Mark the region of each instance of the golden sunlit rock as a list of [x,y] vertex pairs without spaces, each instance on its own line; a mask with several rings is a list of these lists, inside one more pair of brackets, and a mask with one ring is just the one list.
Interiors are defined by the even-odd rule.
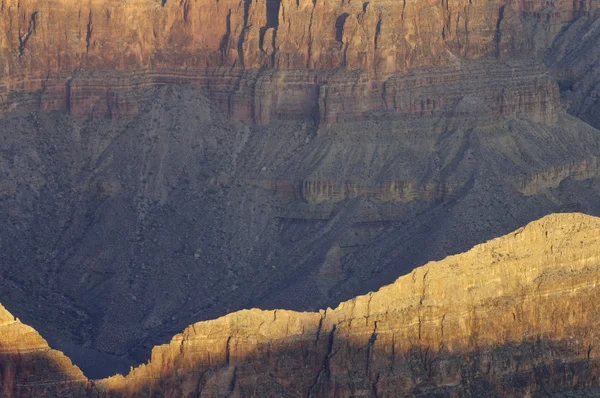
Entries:
[[3,395],[10,396],[69,394],[76,396],[195,396],[385,396],[441,394],[446,396],[485,395],[523,396],[566,389],[588,389],[597,386],[600,374],[599,361],[600,289],[600,218],[577,214],[554,214],[505,236],[477,246],[465,253],[427,264],[376,292],[342,303],[339,307],[314,313],[250,310],[237,312],[215,320],[196,323],[174,337],[169,344],[154,348],[150,362],[132,370],[127,376],[116,376],[87,385],[82,373],[63,355],[48,348],[44,340],[31,328],[21,324],[2,308],[0,342]]
[[118,376],[99,382],[100,387],[128,396],[142,396],[156,392],[172,396],[232,394],[238,396],[390,396],[437,393],[458,396],[487,393],[520,396],[565,388],[589,388],[597,385],[600,333],[600,314],[597,310],[600,300],[600,219],[580,214],[554,214],[505,236],[477,246],[465,253],[427,264],[374,293],[342,303],[338,308],[314,313],[299,313],[287,311],[241,311],[216,320],[194,324],[166,345],[154,348],[150,363],[135,369],[126,377]]
[[0,304],[0,396],[5,397],[84,396],[86,392],[88,381],[80,370],[65,355],[58,351],[50,349],[46,341],[31,327],[23,324],[13,316]]

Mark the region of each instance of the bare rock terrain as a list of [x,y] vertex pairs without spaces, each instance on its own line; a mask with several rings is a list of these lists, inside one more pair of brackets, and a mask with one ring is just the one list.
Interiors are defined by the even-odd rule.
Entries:
[[62,349],[94,377],[114,366],[122,370],[145,358],[149,349],[195,320],[213,318],[238,309],[255,307],[309,310],[327,306],[387,284],[418,265],[457,252],[551,212],[575,210],[598,214],[600,137],[598,131],[564,112],[550,125],[512,117],[456,120],[456,116],[423,118],[414,121],[379,121],[339,124],[320,135],[312,124],[288,122],[259,127],[230,120],[195,87],[165,86],[144,94],[151,98],[140,115],[131,120],[92,119],[81,121],[61,112],[12,113],[0,120],[4,144],[0,153],[3,186],[0,213],[7,224],[2,230],[2,289],[4,303],[41,332],[56,347]]
[[[3,394],[10,396],[138,397],[153,396],[259,396],[310,397],[333,396],[347,397],[436,396],[594,396],[598,390],[599,361],[598,344],[598,285],[600,281],[600,218],[568,212],[547,216],[507,235],[476,246],[467,252],[426,264],[375,292],[346,301],[335,308],[311,312],[244,310],[217,319],[194,324],[172,338],[171,343],[153,348],[150,362],[131,370],[127,376],[118,375],[101,380],[89,381],[60,353],[50,349],[35,331],[17,321],[3,309],[0,338],[0,377]],[[40,359],[32,366],[31,356],[38,354]]]
[[545,0],[341,1],[141,0],[80,2],[72,0],[5,0],[0,3],[0,169],[0,301],[71,358],[90,378],[104,377],[145,361],[154,345],[165,342],[189,324],[249,308],[315,311],[387,285],[418,266],[465,250],[550,213],[576,211],[600,216],[600,130],[598,92],[598,1]]

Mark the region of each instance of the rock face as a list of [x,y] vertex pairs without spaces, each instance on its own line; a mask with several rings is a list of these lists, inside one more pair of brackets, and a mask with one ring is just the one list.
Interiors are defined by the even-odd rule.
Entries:
[[[126,2],[106,0],[83,3],[70,0],[4,0],[0,8],[0,109],[10,109],[23,103],[11,96],[13,92],[42,92],[42,97],[32,101],[47,109],[70,109],[75,116],[101,115],[118,118],[131,116],[140,109],[126,94],[132,85],[161,84],[176,81],[192,82],[208,90],[217,102],[234,116],[259,123],[280,119],[306,119],[321,123],[336,122],[347,116],[364,119],[369,112],[380,111],[396,116],[442,109],[455,100],[456,92],[434,96],[418,91],[441,79],[452,79],[452,75],[439,77],[436,70],[402,81],[402,72],[425,66],[452,64],[457,58],[504,57],[541,52],[550,46],[553,38],[566,24],[579,17],[591,15],[599,8],[597,1],[484,1],[480,0],[335,2],[331,1],[216,0],[138,0]],[[557,107],[551,83],[535,78],[536,82],[521,88],[529,93],[524,102],[540,102]],[[530,106],[511,99],[524,93],[493,92],[493,96],[507,111],[530,112]],[[516,66],[517,73],[531,73],[526,66]],[[395,97],[399,92],[405,97],[400,104]],[[523,81],[531,82],[532,75],[524,77]],[[549,107],[540,112],[551,115]],[[89,72],[105,74],[90,77]],[[145,76],[141,82],[132,76]]]
[[2,397],[81,396],[86,394],[88,381],[79,368],[73,365],[65,355],[58,351],[50,349],[46,341],[32,328],[23,324],[13,316],[0,304],[0,393]]
[[[549,59],[574,36],[593,48],[598,1],[421,0],[354,2],[347,1],[113,0],[0,0],[0,215],[5,227],[0,229],[1,300],[94,377],[105,376],[105,363],[90,352],[106,354],[123,369],[147,359],[148,350],[191,323],[250,307],[312,310],[339,302],[389,283],[416,266],[464,249],[549,213],[566,210],[600,214],[600,135],[597,130],[564,113],[555,73],[564,73],[567,57]],[[574,74],[586,76],[582,60]],[[585,83],[576,92],[588,93]]]
[[425,265],[377,292],[342,303],[338,308],[314,313],[299,313],[287,311],[241,311],[216,320],[194,324],[178,335],[167,345],[156,347],[148,364],[135,369],[127,377],[117,376],[97,383],[108,395],[115,393],[121,396],[147,396],[158,393],[168,396],[202,395],[273,396],[386,396],[439,394],[445,396],[526,396],[572,389],[591,389],[599,385],[600,361],[597,305],[599,301],[600,265],[600,219],[578,214],[561,214],[548,216],[508,235],[477,246],[468,252]]
[[[153,348],[151,362],[134,369],[125,377],[119,375],[87,385],[81,373],[60,354],[49,349],[42,338],[30,328],[21,324],[2,309],[1,360],[3,394],[10,396],[151,396],[359,396],[381,397],[402,396],[529,396],[577,390],[584,393],[596,391],[600,383],[599,316],[596,310],[600,300],[600,218],[573,213],[550,215],[510,234],[477,246],[465,253],[427,264],[376,292],[347,301],[335,308],[313,313],[306,312],[245,310],[211,321],[196,323],[174,337],[170,343]],[[60,365],[61,372],[48,373],[46,365],[51,360]],[[40,353],[46,362],[31,359],[32,353]]]
[[600,128],[600,70],[598,66],[600,62],[600,49],[597,44],[600,40],[600,13],[596,13],[580,18],[566,29],[558,36],[548,54],[546,61],[558,79],[561,88],[563,104],[569,111],[597,128]]

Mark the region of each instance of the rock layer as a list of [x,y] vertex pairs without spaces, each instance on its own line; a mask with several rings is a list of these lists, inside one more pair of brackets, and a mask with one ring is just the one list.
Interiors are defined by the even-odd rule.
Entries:
[[549,52],[546,61],[556,75],[561,87],[563,103],[571,113],[598,128],[600,127],[600,67],[600,49],[598,45],[600,41],[600,13],[596,13],[581,18],[567,28],[558,36]]
[[[576,166],[600,157],[600,137],[595,129],[566,114],[554,125],[543,125],[523,119],[499,118],[420,118],[408,121],[375,121],[338,124],[319,135],[309,123],[250,126],[229,120],[197,88],[181,85],[149,89],[142,113],[131,121],[96,118],[83,122],[60,112],[11,113],[0,119],[0,211],[6,227],[1,229],[2,301],[43,334],[53,347],[63,350],[91,377],[105,377],[107,368],[123,371],[148,358],[152,346],[163,343],[191,322],[215,318],[239,309],[257,307],[308,310],[330,306],[387,284],[421,264],[458,252],[552,212],[568,210],[599,214],[600,183],[592,167],[581,174]],[[523,196],[523,183],[529,178],[532,195]],[[564,165],[568,168],[553,175],[555,165]]]
[[[427,96],[427,91],[414,99],[413,87],[423,88],[449,76],[431,71],[432,76],[417,75],[407,82],[389,76],[419,67],[452,64],[459,58],[503,57],[535,52],[548,47],[560,29],[575,18],[590,15],[599,7],[596,1],[488,1],[446,0],[439,2],[415,1],[380,1],[364,2],[233,0],[166,1],[142,0],[123,2],[106,0],[83,3],[66,0],[5,0],[0,8],[0,108],[9,109],[19,103],[11,93],[41,91],[45,94],[44,109],[68,108],[77,116],[101,115],[112,117],[125,117],[138,109],[123,92],[137,80],[130,76],[152,74],[146,84],[157,84],[176,81],[200,82],[234,116],[261,123],[276,119],[302,118],[329,123],[352,117],[365,118],[368,112],[378,111],[401,115],[438,110],[455,101],[456,93]],[[492,105],[499,101],[507,112],[529,112],[529,105],[510,102],[520,93],[493,93]],[[542,84],[542,95],[527,98],[526,102],[548,102],[546,83],[536,83],[522,90],[536,92]],[[85,72],[111,72],[112,76],[89,77]],[[483,86],[494,86],[492,81]]]

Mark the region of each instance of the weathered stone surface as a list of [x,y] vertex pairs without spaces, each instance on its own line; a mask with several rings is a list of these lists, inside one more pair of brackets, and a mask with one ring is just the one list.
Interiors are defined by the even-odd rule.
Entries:
[[581,18],[567,28],[558,36],[549,52],[546,61],[551,68],[559,82],[564,106],[573,114],[584,120],[597,128],[600,128],[600,66],[600,45],[600,11]]
[[338,308],[314,313],[298,313],[287,311],[241,311],[216,320],[192,325],[166,345],[154,348],[150,362],[135,369],[126,377],[116,376],[97,383],[108,395],[115,393],[124,396],[146,396],[154,393],[183,396],[188,394],[254,396],[385,396],[441,394],[445,396],[482,395],[525,395],[573,388],[584,389],[598,386],[599,367],[597,306],[600,299],[597,287],[600,281],[600,219],[578,214],[563,214],[548,216],[508,235],[478,246],[467,252],[419,268],[379,291],[341,304]]
[[3,396],[185,396],[198,394],[202,396],[372,396],[508,396],[534,395],[575,389],[584,393],[598,387],[600,372],[598,294],[600,279],[600,218],[572,213],[548,216],[508,235],[477,246],[465,253],[427,264],[376,292],[342,303],[339,307],[314,313],[277,310],[273,311],[245,310],[211,321],[196,323],[164,345],[153,348],[151,362],[134,369],[125,377],[119,375],[91,383],[59,352],[49,349],[45,341],[31,328],[22,324],[0,306],[0,364]]
[[65,355],[58,351],[50,349],[46,341],[31,327],[23,324],[13,316],[0,304],[0,396],[5,397],[81,396],[86,394],[88,382],[83,374]]
[[600,218],[572,213],[548,216],[508,235],[477,246],[465,253],[427,264],[376,292],[347,301],[335,308],[313,313],[306,312],[245,310],[211,321],[196,323],[164,345],[153,348],[151,362],[134,369],[125,377],[119,375],[90,383],[64,355],[49,348],[44,340],[31,328],[22,324],[0,306],[0,365],[3,396],[183,396],[198,394],[202,396],[391,396],[440,394],[444,396],[520,396],[569,390],[590,391],[599,385],[600,363],[597,305],[600,298],[597,287],[600,281]]
[[[575,18],[590,15],[598,8],[597,2],[545,1],[398,1],[346,2],[316,1],[181,1],[136,0],[125,3],[107,0],[84,3],[62,0],[3,1],[0,13],[0,110],[16,106],[9,93],[16,91],[33,92],[39,90],[51,93],[43,103],[45,109],[70,108],[76,116],[102,115],[112,117],[127,117],[139,109],[121,93],[134,83],[130,74],[118,78],[94,77],[88,82],[81,71],[151,74],[150,85],[174,80],[200,82],[236,117],[261,123],[292,117],[313,119],[317,122],[337,122],[349,109],[350,117],[365,118],[368,112],[380,111],[403,115],[408,111],[380,101],[383,91],[394,93],[405,86],[389,75],[425,66],[453,64],[458,58],[499,57],[540,52],[549,47],[559,30]],[[528,102],[552,103],[545,94],[550,88],[540,89],[538,81],[529,92]],[[421,104],[406,104],[426,111],[454,99],[451,94]],[[421,74],[421,79],[437,79],[438,71],[431,70],[432,77]],[[339,69],[356,72],[355,79],[348,73],[333,73]],[[509,110],[528,114],[531,110],[526,107]],[[408,84],[421,90],[425,84]]]
[[[12,112],[0,119],[0,213],[6,224],[0,230],[3,249],[0,253],[2,301],[42,334],[52,346],[65,352],[88,374],[97,378],[146,360],[152,346],[163,343],[192,322],[215,318],[239,309],[256,307],[307,310],[331,306],[387,284],[421,264],[465,250],[482,241],[501,235],[548,213],[568,210],[600,215],[600,181],[592,169],[580,174],[568,165],[584,164],[600,156],[599,131],[571,116],[561,114],[558,123],[545,125],[514,117],[420,117],[403,121],[372,121],[337,124],[318,134],[310,123],[273,123],[268,126],[247,126],[229,119],[197,88],[186,85],[169,85],[140,93],[131,89],[129,98],[150,98],[132,121],[95,118],[84,122],[61,112]],[[568,168],[554,177],[533,182],[531,194],[523,195],[523,181],[533,180],[563,165]]]

